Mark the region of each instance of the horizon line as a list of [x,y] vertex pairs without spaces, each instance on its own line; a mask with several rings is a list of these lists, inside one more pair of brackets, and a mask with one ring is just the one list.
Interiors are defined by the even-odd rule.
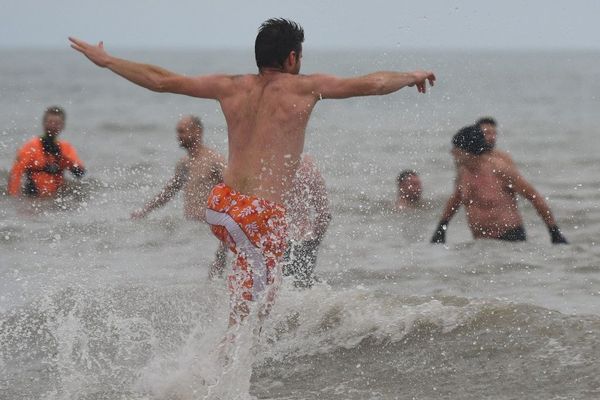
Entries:
[[[400,51],[423,52],[447,51],[452,52],[467,52],[471,51],[482,52],[506,52],[510,51],[519,52],[535,51],[536,52],[600,52],[600,47],[552,47],[542,46],[520,47],[507,47],[503,46],[491,47],[483,47],[475,46],[471,47],[449,46],[445,47],[437,46],[431,46],[427,47],[419,46],[387,46],[383,45],[367,46],[355,46],[347,45],[341,46],[324,45],[320,46],[309,47],[310,51]],[[200,46],[187,45],[183,46],[177,45],[168,46],[136,45],[117,45],[111,46],[111,50],[124,51],[136,51],[140,50],[149,51],[244,51],[254,52],[254,48],[242,46]],[[0,45],[0,51],[12,50],[53,51],[71,50],[67,42],[64,46],[48,45],[21,45],[17,46],[11,45]]]

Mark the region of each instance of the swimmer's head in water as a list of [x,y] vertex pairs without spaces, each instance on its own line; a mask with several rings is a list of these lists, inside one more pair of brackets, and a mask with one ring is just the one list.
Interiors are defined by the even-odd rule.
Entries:
[[304,32],[302,27],[298,24],[290,20],[279,18],[274,18],[266,21],[260,26],[258,34],[255,41],[255,52],[256,62],[259,69],[270,68],[280,70],[283,72],[298,73],[300,69],[300,62],[302,50],[302,44],[304,40]]
[[191,115],[182,117],[177,124],[176,129],[180,146],[186,149],[191,149],[197,146],[202,143],[203,125],[199,117]]
[[478,126],[474,125],[461,128],[454,136],[452,142],[454,148],[460,149],[472,155],[479,155],[489,150],[482,131]]
[[43,117],[43,131],[44,135],[52,138],[56,136],[64,129],[66,116],[64,109],[58,106],[49,106],[45,111]]
[[497,124],[494,118],[490,117],[484,117],[477,120],[476,124],[482,131],[487,144],[490,149],[494,148],[496,143],[497,129],[496,130]]
[[422,184],[420,179],[416,171],[412,170],[403,170],[398,176],[396,180],[397,184],[398,192],[398,197],[409,202],[413,203],[417,202],[421,199],[422,193]]

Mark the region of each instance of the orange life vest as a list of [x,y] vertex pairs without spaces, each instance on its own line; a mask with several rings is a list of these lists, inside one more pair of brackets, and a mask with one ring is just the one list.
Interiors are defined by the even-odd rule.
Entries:
[[[83,164],[79,159],[73,146],[67,142],[57,140],[59,151],[57,155],[49,153],[45,151],[40,137],[36,137],[28,141],[18,152],[16,160],[10,172],[8,187],[8,191],[10,195],[17,196],[22,193],[46,197],[54,195],[64,182],[63,172],[66,168],[77,174],[83,173]],[[26,173],[26,185],[22,189],[21,178]]]

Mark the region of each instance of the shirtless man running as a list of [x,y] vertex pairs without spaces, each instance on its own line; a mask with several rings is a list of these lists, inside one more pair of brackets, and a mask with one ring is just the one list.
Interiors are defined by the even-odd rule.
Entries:
[[178,74],[156,66],[133,62],[111,56],[104,49],[103,43],[92,45],[78,39],[70,38],[71,46],[100,67],[106,68],[138,85],[157,92],[168,92],[219,101],[228,126],[228,162],[224,174],[224,182],[216,186],[210,194],[206,216],[216,235],[227,243],[236,254],[236,262],[229,280],[233,294],[230,324],[235,324],[248,313],[249,302],[262,298],[273,299],[281,272],[278,263],[286,248],[285,196],[289,193],[304,145],[305,131],[311,112],[318,101],[324,99],[340,99],[360,96],[389,94],[408,86],[416,86],[419,93],[425,93],[428,80],[431,85],[436,79],[432,72],[378,72],[359,77],[345,78],[322,74],[300,75],[304,31],[297,23],[283,19],[271,19],[261,24],[255,43],[255,51],[258,73],[242,75],[217,74],[192,77]]
[[[186,150],[188,154],[177,163],[174,176],[170,179],[161,191],[141,209],[135,211],[130,215],[134,219],[143,218],[152,211],[164,205],[172,199],[180,190],[184,189],[184,214],[187,218],[205,222],[205,211],[208,195],[213,186],[223,181],[222,174],[226,162],[222,156],[203,144],[203,126],[199,117],[189,115],[181,118],[177,124],[176,129],[180,146]],[[226,248],[221,241],[215,256],[215,260],[210,269],[209,274],[211,278],[222,274],[226,260]]]
[[[452,154],[455,160],[457,171],[454,196],[458,199],[455,208],[446,208],[432,239],[433,243],[445,243],[445,233],[449,219],[461,204],[465,206],[469,226],[474,239],[495,239],[507,241],[526,241],[526,235],[517,206],[517,195],[521,195],[530,201],[549,229],[552,243],[568,243],[559,229],[547,204],[542,197],[521,175],[510,158],[498,155],[491,151],[489,142],[485,140],[483,131],[476,125],[463,128],[454,136]],[[452,197],[447,205],[451,205]]]

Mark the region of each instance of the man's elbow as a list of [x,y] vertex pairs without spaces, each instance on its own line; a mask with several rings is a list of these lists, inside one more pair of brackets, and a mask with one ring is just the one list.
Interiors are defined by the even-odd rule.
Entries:
[[155,92],[157,92],[162,93],[169,92],[169,84],[166,79],[162,78],[153,81],[152,84],[149,89]]
[[153,79],[151,90],[162,93],[177,93],[177,87],[181,86],[180,81],[177,76],[165,75],[161,75]]

